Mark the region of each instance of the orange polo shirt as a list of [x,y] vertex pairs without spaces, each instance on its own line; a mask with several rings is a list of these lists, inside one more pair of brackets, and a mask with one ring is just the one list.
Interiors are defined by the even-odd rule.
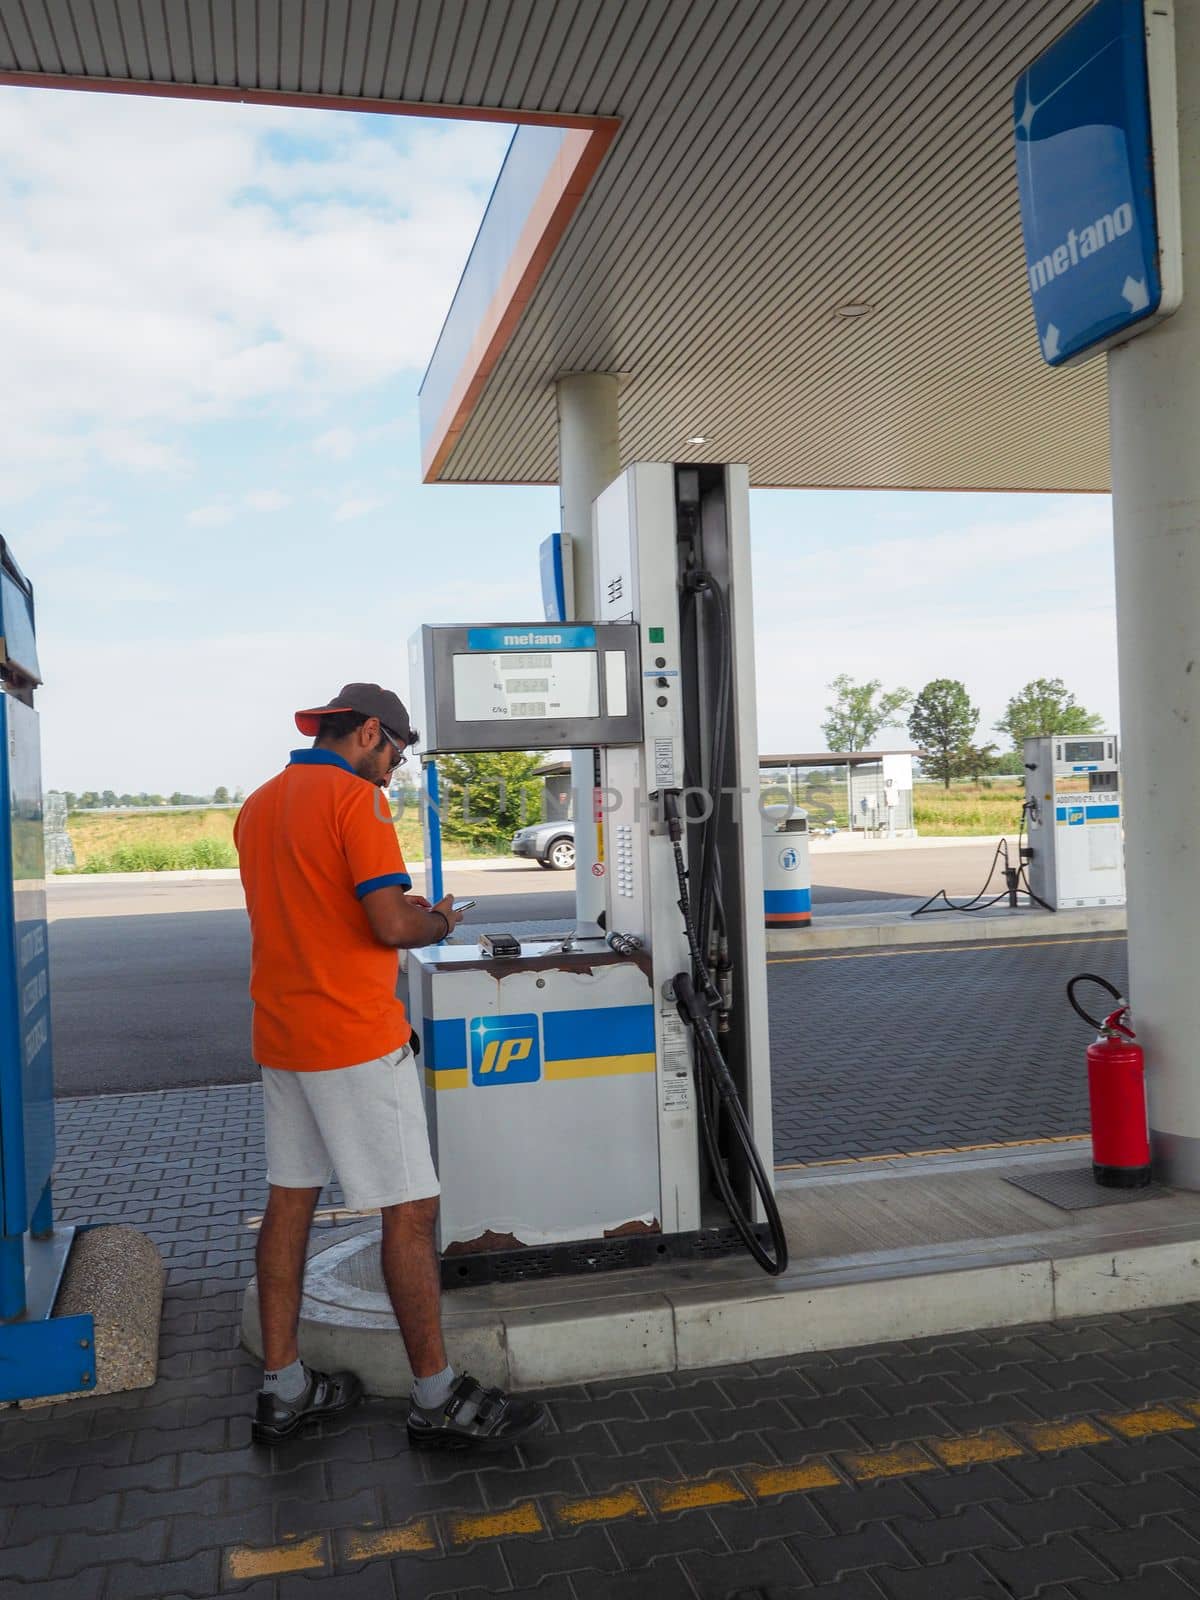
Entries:
[[253,937],[250,990],[253,1001],[253,1053],[259,1065],[304,1071],[337,1069],[381,1057],[405,1045],[412,1031],[397,995],[398,952],[375,941],[361,899],[382,886],[412,887],[383,793],[330,750],[307,749],[292,752],[289,766],[247,797],[233,831]]

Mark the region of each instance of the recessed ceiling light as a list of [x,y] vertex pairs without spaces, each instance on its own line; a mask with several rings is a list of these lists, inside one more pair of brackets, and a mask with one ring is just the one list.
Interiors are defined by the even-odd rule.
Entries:
[[686,438],[685,442],[690,446],[697,446],[704,445],[707,441],[705,436],[694,435]]
[[835,308],[835,314],[840,317],[851,318],[869,315],[875,308],[867,303],[848,303]]

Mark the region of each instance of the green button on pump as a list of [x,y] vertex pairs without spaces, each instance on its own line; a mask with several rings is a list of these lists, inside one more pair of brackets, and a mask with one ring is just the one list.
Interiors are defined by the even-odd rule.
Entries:
[[649,643],[665,643],[665,629],[662,627],[649,627],[648,632]]

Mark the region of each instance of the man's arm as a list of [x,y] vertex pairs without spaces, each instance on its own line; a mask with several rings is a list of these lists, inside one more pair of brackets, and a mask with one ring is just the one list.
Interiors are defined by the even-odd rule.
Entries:
[[424,909],[397,886],[387,885],[363,895],[361,902],[373,935],[378,942],[391,948],[417,948],[437,943],[462,920],[463,913],[453,910],[453,896],[447,896],[430,909]]

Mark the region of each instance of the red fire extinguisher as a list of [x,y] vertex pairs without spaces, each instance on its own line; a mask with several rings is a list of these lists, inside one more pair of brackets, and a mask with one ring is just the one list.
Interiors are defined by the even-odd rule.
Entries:
[[[1151,1175],[1144,1056],[1130,1024],[1128,1004],[1110,982],[1096,975],[1083,972],[1067,983],[1067,997],[1076,1014],[1098,1030],[1098,1037],[1087,1049],[1087,1062],[1093,1153],[1093,1177],[1100,1186],[1132,1189],[1149,1183]],[[1084,981],[1101,985],[1120,1004],[1100,1022],[1088,1014],[1075,999],[1074,988]]]

